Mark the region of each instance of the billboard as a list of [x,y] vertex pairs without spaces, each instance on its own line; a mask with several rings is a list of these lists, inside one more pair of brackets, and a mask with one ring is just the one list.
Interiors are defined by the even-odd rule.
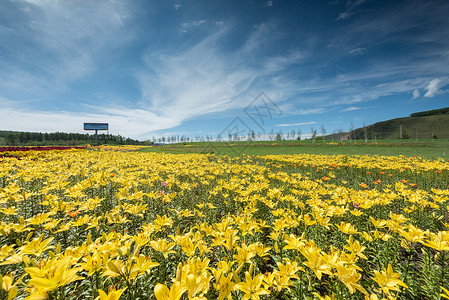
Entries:
[[108,130],[108,123],[84,123],[84,130]]

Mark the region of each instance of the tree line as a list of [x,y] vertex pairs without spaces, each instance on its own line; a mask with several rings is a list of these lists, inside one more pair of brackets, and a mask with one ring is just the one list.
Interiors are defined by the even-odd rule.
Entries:
[[[70,145],[91,144],[95,143],[95,134],[68,133],[60,132],[51,133],[29,132],[0,131],[0,136],[3,140],[3,144],[12,146],[21,145]],[[147,143],[118,135],[106,134],[98,134],[98,144],[123,145],[141,145]]]
[[445,108],[433,110],[426,111],[414,113],[409,116],[411,117],[420,117],[436,115],[449,114],[449,107],[448,107],[446,108]]

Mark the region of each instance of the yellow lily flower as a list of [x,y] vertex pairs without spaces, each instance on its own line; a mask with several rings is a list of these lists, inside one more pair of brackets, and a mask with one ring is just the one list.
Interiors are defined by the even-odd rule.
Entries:
[[261,287],[263,280],[264,275],[263,274],[259,274],[252,278],[249,272],[245,272],[245,282],[241,282],[235,285],[235,288],[245,293],[242,299],[243,300],[258,300],[260,299],[260,295],[266,295],[270,294],[270,291],[266,289]]
[[372,279],[379,284],[382,290],[385,294],[388,294],[390,290],[395,291],[399,291],[399,286],[401,286],[407,288],[407,285],[400,280],[399,281],[400,275],[399,273],[394,273],[391,264],[389,264],[386,270],[385,268],[380,272],[376,270],[374,271],[375,277]]
[[173,242],[169,242],[165,239],[160,239],[156,241],[150,241],[150,246],[155,250],[160,252],[165,256],[163,257],[167,258],[169,253],[175,253],[175,251],[171,250],[176,244]]
[[122,294],[126,289],[127,288],[123,288],[123,289],[116,290],[112,289],[107,293],[100,289],[98,290],[99,296],[94,300],[119,300]]
[[179,300],[183,294],[187,291],[187,287],[183,285],[178,281],[175,281],[169,290],[165,285],[159,283],[155,286],[154,291],[157,300]]

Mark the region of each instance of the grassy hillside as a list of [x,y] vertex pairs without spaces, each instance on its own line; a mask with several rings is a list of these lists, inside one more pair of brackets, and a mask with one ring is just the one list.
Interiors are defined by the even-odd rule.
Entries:
[[449,113],[441,114],[417,117],[409,117],[393,119],[376,123],[368,126],[354,130],[353,136],[357,139],[365,139],[365,131],[369,139],[372,139],[373,137],[387,139],[398,139],[400,135],[400,127],[402,124],[402,129],[403,139],[416,139],[420,140],[427,139],[432,139],[434,134],[439,139],[449,139]]

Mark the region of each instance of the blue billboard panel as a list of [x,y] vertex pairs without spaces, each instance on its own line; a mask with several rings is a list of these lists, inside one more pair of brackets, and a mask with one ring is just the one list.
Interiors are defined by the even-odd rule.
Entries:
[[84,130],[108,130],[108,123],[84,123]]

